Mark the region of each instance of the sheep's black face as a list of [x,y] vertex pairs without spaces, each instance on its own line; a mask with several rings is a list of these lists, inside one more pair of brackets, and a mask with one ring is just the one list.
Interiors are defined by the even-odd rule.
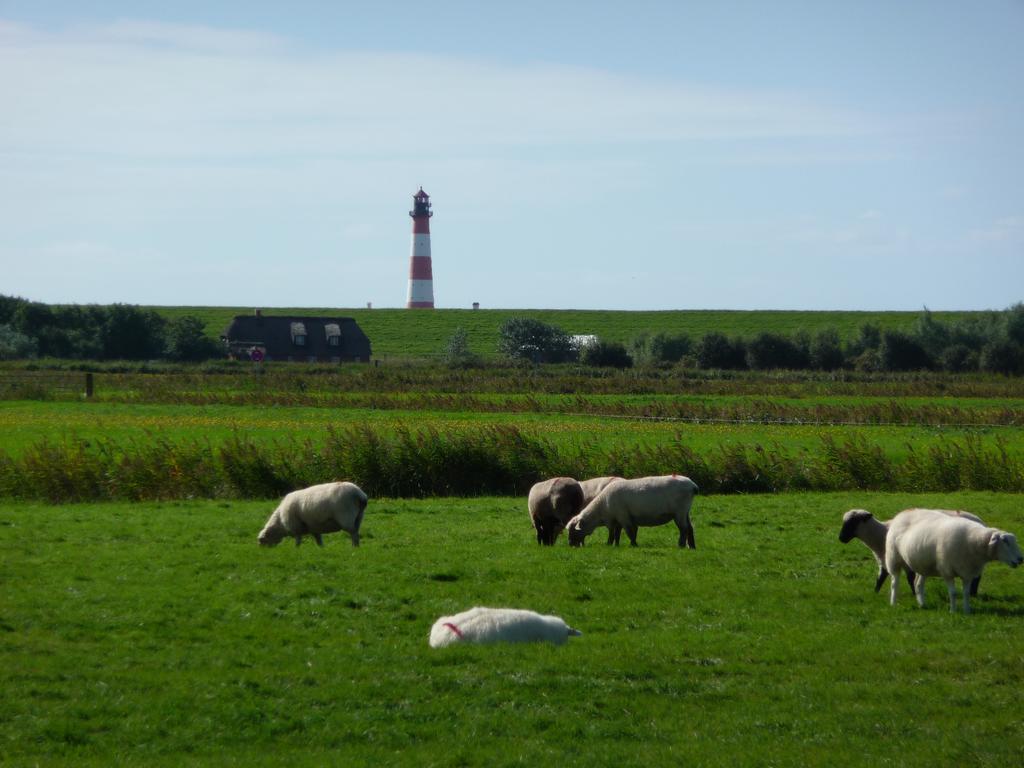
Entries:
[[283,535],[272,529],[264,529],[258,536],[258,542],[260,546],[267,547],[272,547],[278,545],[283,538]]
[[839,536],[840,543],[849,543],[856,535],[857,530],[861,523],[870,518],[871,514],[862,510],[852,510],[844,515],[844,521]]
[[1014,568],[1024,563],[1024,557],[1014,535],[1009,533],[997,531],[993,533],[989,546],[989,557],[1000,561]]
[[566,528],[568,536],[569,544],[574,547],[583,546],[586,537],[581,528],[570,527]]

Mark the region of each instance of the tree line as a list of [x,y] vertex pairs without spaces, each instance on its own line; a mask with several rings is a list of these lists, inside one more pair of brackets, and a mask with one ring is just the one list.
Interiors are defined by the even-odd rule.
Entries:
[[[515,317],[505,321],[499,332],[498,351],[507,358],[542,363],[577,362],[588,365],[625,368],[638,365],[737,370],[817,370],[902,371],[939,370],[956,373],[979,371],[1007,374],[1024,374],[1024,303],[1018,303],[1003,311],[982,313],[948,323],[936,319],[926,308],[909,331],[882,329],[871,323],[863,324],[854,338],[844,341],[835,328],[786,334],[765,332],[746,338],[711,331],[696,339],[684,333],[641,333],[628,344],[599,339],[573,337],[562,329],[531,318]],[[465,361],[468,349],[458,333],[450,340],[446,356],[450,363]]]
[[164,359],[183,361],[196,361],[224,356],[219,343],[205,335],[202,319],[188,315],[168,320],[153,310],[125,304],[99,305],[50,305],[0,294],[0,359],[16,359],[38,357],[90,360],[141,360]]

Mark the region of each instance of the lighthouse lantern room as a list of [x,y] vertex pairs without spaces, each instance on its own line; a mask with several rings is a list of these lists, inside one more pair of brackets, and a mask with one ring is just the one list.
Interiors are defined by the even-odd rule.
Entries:
[[421,187],[413,197],[414,205],[409,214],[413,221],[407,308],[434,308],[429,220],[433,214],[429,196]]

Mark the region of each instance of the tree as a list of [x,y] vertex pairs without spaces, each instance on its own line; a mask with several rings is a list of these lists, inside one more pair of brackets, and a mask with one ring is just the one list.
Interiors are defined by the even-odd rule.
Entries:
[[836,329],[830,327],[818,331],[810,342],[808,356],[810,365],[813,369],[827,371],[839,369],[844,365],[845,360],[842,350],[839,334]]
[[746,367],[745,354],[745,345],[741,339],[730,340],[724,334],[717,332],[709,332],[704,335],[698,343],[695,352],[698,364],[702,368],[742,369]]
[[1,324],[0,329],[0,360],[10,360],[34,357],[37,351],[37,346],[35,341],[26,335],[16,330],[8,324]]
[[481,361],[478,356],[472,352],[469,346],[467,332],[461,327],[457,327],[447,341],[444,353],[444,360],[447,365],[454,368],[467,368],[479,366]]
[[586,365],[601,367],[632,368],[633,360],[623,344],[618,342],[609,342],[599,339],[598,340],[583,346],[580,352],[580,362]]
[[879,348],[879,356],[882,368],[889,371],[907,371],[927,369],[932,367],[932,360],[921,343],[911,336],[902,332],[893,330],[887,330],[882,333],[881,344]]
[[795,343],[783,335],[764,332],[759,334],[747,344],[746,355],[747,366],[753,369],[799,369],[806,368],[808,363],[807,354]]
[[944,349],[939,356],[939,363],[944,371],[955,373],[959,373],[978,369],[978,355],[967,346],[963,344],[954,344]]
[[152,310],[144,310],[137,306],[121,304],[113,304],[108,309],[106,319],[101,330],[102,356],[107,359],[140,360],[157,358],[163,355],[165,345],[165,327],[166,323],[162,317]]
[[984,347],[980,356],[980,366],[983,371],[1007,374],[1016,374],[1024,371],[1024,348],[1010,340],[993,341]]
[[558,327],[546,324],[533,318],[513,317],[505,321],[499,330],[498,352],[510,358],[526,360],[538,363],[554,363],[574,360],[576,354],[569,335]]
[[166,326],[166,355],[171,359],[181,361],[199,361],[224,356],[220,345],[205,334],[203,321],[196,316],[186,315],[171,320]]

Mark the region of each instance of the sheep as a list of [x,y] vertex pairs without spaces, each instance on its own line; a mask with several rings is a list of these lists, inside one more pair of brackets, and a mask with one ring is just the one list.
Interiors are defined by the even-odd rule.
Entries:
[[505,608],[475,607],[452,616],[443,616],[434,623],[430,633],[429,644],[433,649],[461,643],[488,644],[498,642],[534,642],[545,641],[560,645],[565,643],[569,637],[583,635],[580,631],[569,627],[563,619],[552,615],[544,615],[528,610]]
[[673,519],[679,530],[678,547],[696,548],[693,527],[690,518],[690,510],[694,496],[700,491],[691,479],[678,475],[621,480],[611,483],[567,525],[570,546],[580,546],[597,527],[617,525],[626,530],[631,546],[636,546],[637,527],[662,525]]
[[273,512],[257,538],[261,546],[275,546],[286,536],[295,537],[296,546],[301,544],[302,537],[307,534],[312,535],[318,546],[323,546],[322,534],[343,531],[349,533],[353,547],[359,547],[359,530],[367,503],[367,495],[352,482],[332,482],[313,486],[288,493]]
[[531,520],[535,529],[538,543],[544,545],[553,545],[566,523],[584,507],[584,494],[580,484],[575,479],[567,477],[556,477],[537,483],[532,486],[528,495],[528,508]]
[[[885,544],[889,521],[878,521],[870,512],[862,509],[851,509],[844,514],[842,527],[839,536],[840,543],[848,543],[855,537],[860,539],[874,553],[879,569],[875,585],[875,593],[879,592],[889,574],[885,567]],[[973,514],[963,511],[939,510],[948,515],[959,516],[979,523],[983,521]],[[980,579],[980,575],[970,584],[971,597],[977,596]],[[914,586],[914,571],[907,570],[907,579],[912,591]]]
[[[584,498],[583,507],[587,505],[608,485],[614,481],[623,478],[616,476],[603,476],[580,481],[580,485],[584,494]],[[607,544],[614,544],[618,545],[621,532],[621,527],[614,523],[609,525]]]
[[974,578],[980,575],[986,562],[999,560],[1015,568],[1024,562],[1024,557],[1014,535],[959,516],[950,515],[938,510],[922,509],[910,509],[899,513],[890,523],[886,541],[885,566],[892,575],[890,605],[896,605],[900,571],[905,568],[915,570],[915,592],[918,604],[923,608],[925,597],[925,581],[928,576],[941,576],[947,584],[951,613],[956,611],[955,578],[961,578],[963,585],[963,612],[970,613],[969,585]]

